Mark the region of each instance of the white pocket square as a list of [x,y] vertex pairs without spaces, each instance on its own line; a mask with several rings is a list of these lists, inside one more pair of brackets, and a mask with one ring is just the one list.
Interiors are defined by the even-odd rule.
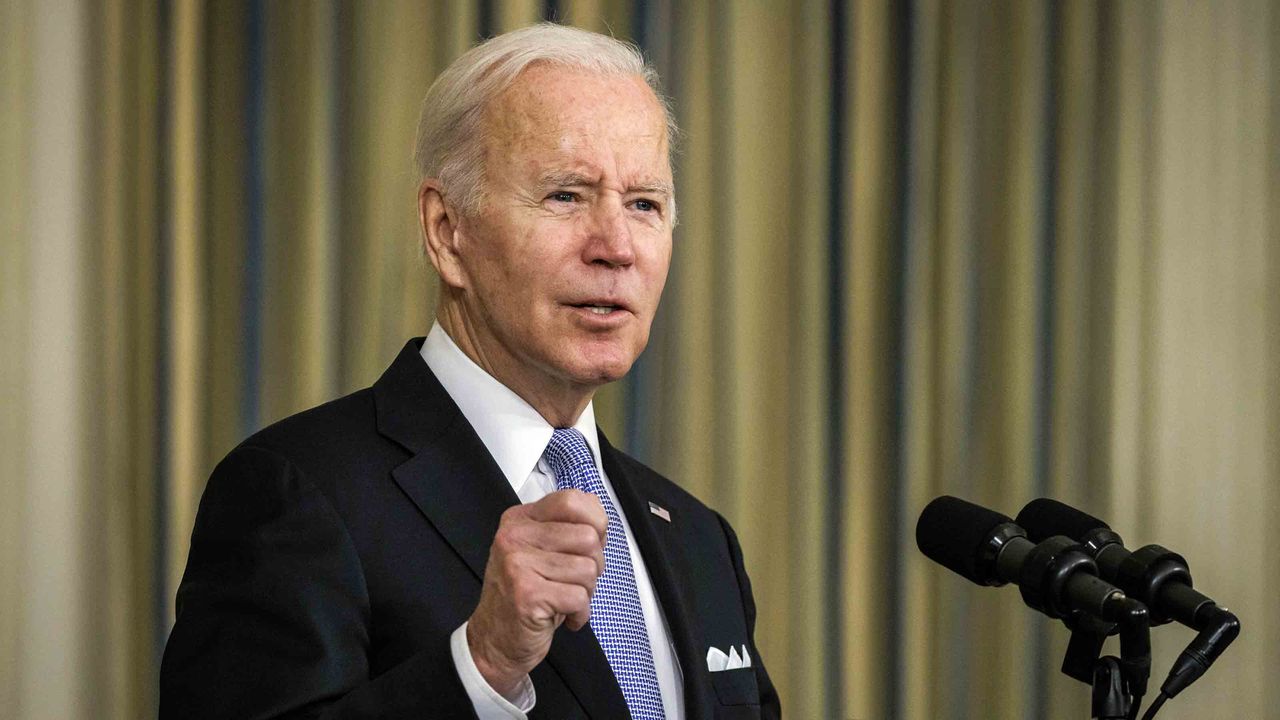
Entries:
[[718,672],[751,667],[751,658],[744,643],[741,654],[738,653],[737,647],[731,646],[730,650],[728,655],[714,646],[710,647],[707,653],[707,664],[709,672]]

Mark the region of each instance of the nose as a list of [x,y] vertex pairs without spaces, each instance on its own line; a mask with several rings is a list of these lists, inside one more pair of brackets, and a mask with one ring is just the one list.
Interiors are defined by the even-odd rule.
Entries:
[[588,264],[600,264],[612,267],[627,267],[635,262],[635,251],[631,228],[628,222],[625,209],[619,200],[611,198],[600,202],[593,208],[590,231],[584,259]]

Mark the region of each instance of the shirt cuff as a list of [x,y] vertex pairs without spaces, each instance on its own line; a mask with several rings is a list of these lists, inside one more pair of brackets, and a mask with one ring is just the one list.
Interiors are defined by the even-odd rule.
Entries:
[[530,677],[526,674],[509,697],[505,697],[492,688],[480,673],[474,661],[466,635],[468,623],[464,623],[451,634],[450,644],[453,660],[459,677],[480,720],[527,720],[527,713],[533,709],[536,701],[536,694]]

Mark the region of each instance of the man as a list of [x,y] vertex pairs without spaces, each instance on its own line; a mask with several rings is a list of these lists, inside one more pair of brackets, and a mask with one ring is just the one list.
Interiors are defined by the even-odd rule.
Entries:
[[202,500],[161,673],[162,717],[758,718],[780,716],[778,699],[753,642],[755,608],[736,538],[724,520],[662,477],[611,447],[595,427],[591,398],[597,387],[622,377],[645,346],[667,272],[675,210],[669,148],[671,123],[638,52],[612,38],[544,24],[495,38],[465,54],[436,81],[424,102],[417,153],[423,177],[418,197],[424,249],[442,280],[436,323],[424,341],[411,341],[375,386],[277,423],[243,442],[215,469]]

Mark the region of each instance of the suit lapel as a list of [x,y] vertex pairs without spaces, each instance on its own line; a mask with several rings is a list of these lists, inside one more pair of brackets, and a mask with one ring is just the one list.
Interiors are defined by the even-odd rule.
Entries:
[[[373,388],[379,431],[415,454],[391,473],[397,484],[472,571],[478,581],[482,581],[491,544],[504,511],[520,502],[493,458],[450,397],[419,356],[420,340],[410,341]],[[595,636],[588,627],[574,633],[562,626],[555,634],[546,660],[591,718],[626,718],[628,714],[624,699]],[[533,715],[564,713],[563,709],[537,706]]]
[[497,465],[456,406],[419,355],[420,342],[410,341],[373,388],[379,431],[415,454],[392,472],[395,481],[479,579],[483,577],[489,548],[503,510],[520,502]]
[[454,424],[440,436],[440,443],[430,445],[393,471],[395,481],[464,561],[480,581],[483,577],[490,547],[502,513],[508,508],[520,502],[496,464],[465,420]]
[[697,625],[692,622],[694,616],[681,588],[691,587],[694,579],[688,572],[689,565],[684,556],[678,525],[680,518],[678,514],[672,514],[670,521],[659,519],[648,506],[651,501],[669,510],[678,504],[661,494],[660,486],[646,481],[641,470],[631,470],[620,460],[620,455],[599,432],[602,463],[625,514],[665,615],[682,670],[685,699],[685,713],[688,720],[711,718],[712,708],[704,703],[711,695],[711,688],[706,685],[705,673],[699,672],[700,664],[705,662],[704,651],[706,644]]

